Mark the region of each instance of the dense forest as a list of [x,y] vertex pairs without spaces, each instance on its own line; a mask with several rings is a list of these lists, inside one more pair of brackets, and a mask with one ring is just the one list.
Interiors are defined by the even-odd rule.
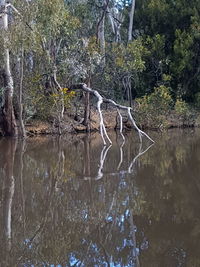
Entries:
[[0,95],[1,113],[0,118],[1,134],[14,136],[18,135],[25,136],[24,124],[33,119],[55,122],[59,125],[63,118],[63,114],[68,112],[77,116],[79,111],[82,110],[83,124],[87,125],[91,106],[95,102],[88,92],[84,93],[79,90],[74,90],[73,85],[83,83],[99,92],[106,97],[128,106],[132,106],[137,121],[141,126],[162,127],[168,123],[165,117],[174,116],[183,123],[187,120],[192,121],[199,120],[198,111],[200,105],[200,2],[196,0],[139,0],[42,0],[16,0],[10,1],[0,0]]

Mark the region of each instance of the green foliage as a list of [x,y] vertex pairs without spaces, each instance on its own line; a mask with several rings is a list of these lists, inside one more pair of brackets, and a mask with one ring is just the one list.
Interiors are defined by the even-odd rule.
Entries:
[[136,99],[136,109],[137,119],[141,126],[146,126],[158,128],[162,127],[166,127],[167,119],[167,117],[172,107],[173,102],[172,98],[170,94],[170,88],[167,87],[163,85],[160,86],[155,88],[154,87],[154,92],[149,95],[146,95],[141,98]]
[[72,91],[67,88],[60,88],[62,89],[55,93],[54,92],[51,96],[50,94],[51,101],[53,101],[54,105],[55,106],[59,105],[60,102],[63,101],[65,109],[66,108],[69,106],[72,99],[75,95],[75,91]]
[[134,22],[135,29],[138,29],[148,49],[149,53],[145,59],[146,63],[144,72],[140,76],[140,86],[139,91],[145,94],[151,92],[153,87],[160,85],[163,73],[172,77],[169,85],[172,89],[171,91],[174,97],[181,95],[188,102],[194,102],[194,97],[197,92],[200,85],[200,82],[198,78],[198,67],[200,63],[198,55],[200,51],[199,44],[199,19],[200,19],[198,10],[200,9],[199,1],[195,0],[189,2],[185,0],[170,1],[164,0],[151,0],[149,1],[141,0],[136,7]]
[[174,109],[176,113],[177,116],[178,114],[178,119],[181,123],[183,125],[190,125],[195,124],[196,117],[196,113],[185,101],[178,97],[175,103]]
[[188,109],[188,104],[184,101],[180,99],[177,99],[175,103],[175,110],[177,114],[182,115],[186,114],[187,113],[189,108]]
[[162,60],[164,58],[165,54],[165,45],[166,39],[164,35],[156,34],[156,35],[152,37],[148,36],[147,37],[145,41],[148,49],[148,56],[150,56],[156,59],[157,60]]
[[191,65],[190,66],[192,57],[194,56],[192,51],[191,48],[193,44],[193,36],[190,35],[192,34],[185,32],[187,31],[176,30],[175,34],[176,38],[174,44],[174,61],[173,59],[172,67],[174,75],[181,76],[182,74],[185,69],[191,69],[192,66]]
[[125,72],[140,71],[142,71],[144,69],[145,65],[145,63],[143,59],[142,58],[143,56],[147,51],[143,45],[140,39],[138,39],[129,43],[127,46],[115,44],[112,51],[115,56],[115,63],[118,68]]

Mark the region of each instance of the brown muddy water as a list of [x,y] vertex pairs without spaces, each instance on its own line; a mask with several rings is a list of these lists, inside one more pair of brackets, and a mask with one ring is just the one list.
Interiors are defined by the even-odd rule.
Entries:
[[1,215],[0,226],[0,266],[15,266],[32,267],[39,266],[62,267],[68,266],[87,267],[93,266],[128,267],[200,267],[200,130],[190,130],[171,130],[164,133],[150,132],[149,134],[157,142],[149,148],[149,143],[145,141],[141,147],[136,133],[127,133],[125,145],[114,133],[110,134],[113,141],[113,146],[103,147],[101,139],[98,134],[90,136],[83,135],[79,137],[46,137],[30,138],[25,142],[8,139],[0,139],[0,211]]

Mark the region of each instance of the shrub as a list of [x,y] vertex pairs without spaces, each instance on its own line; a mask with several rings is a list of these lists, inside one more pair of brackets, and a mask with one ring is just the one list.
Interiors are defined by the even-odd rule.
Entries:
[[191,125],[195,124],[196,114],[196,112],[190,108],[190,107],[185,101],[180,98],[177,98],[174,108],[176,115],[178,115],[178,119],[179,119],[182,125]]
[[163,85],[160,86],[155,88],[154,87],[154,92],[151,94],[138,99],[136,99],[136,114],[137,120],[139,123],[141,127],[151,127],[155,128],[166,127],[167,125],[167,117],[171,109],[173,102],[172,98],[170,94],[170,88]]

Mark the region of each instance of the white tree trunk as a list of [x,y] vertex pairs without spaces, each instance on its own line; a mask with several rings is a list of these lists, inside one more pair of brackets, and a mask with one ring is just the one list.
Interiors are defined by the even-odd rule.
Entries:
[[100,48],[100,50],[101,54],[104,60],[105,56],[105,17],[104,15],[100,23],[99,27],[98,36]]
[[9,4],[7,4],[5,0],[0,0],[0,8],[1,12],[0,17],[0,28],[2,31],[3,45],[4,63],[3,61],[4,69],[4,86],[3,103],[2,107],[3,125],[3,130],[5,135],[11,136],[15,136],[18,134],[15,116],[14,114],[13,103],[13,95],[14,89],[13,80],[11,72],[10,62],[10,58],[8,46],[8,39],[7,35],[8,27],[8,10]]
[[107,7],[107,10],[111,26],[112,30],[113,33],[115,37],[114,41],[117,42],[121,42],[121,37],[120,30],[123,19],[123,16],[121,12],[120,14],[118,10],[116,13],[116,8],[111,8]]
[[105,18],[108,6],[110,0],[103,0],[103,5],[102,9],[103,7],[102,13],[97,25],[97,39],[99,43],[100,49],[100,50],[102,57],[103,67],[105,64]]
[[129,42],[132,41],[132,37],[133,25],[133,21],[135,9],[135,0],[132,0],[131,9],[129,15],[129,21],[128,36],[128,40]]
[[0,0],[0,7],[2,11],[2,14],[0,18],[0,24],[2,28],[4,31],[3,37],[4,45],[4,58],[5,72],[7,80],[7,86],[9,89],[9,93],[12,98],[13,95],[14,88],[13,83],[13,79],[11,74],[10,63],[9,49],[7,47],[8,37],[7,39],[7,34],[6,34],[8,30],[8,9],[5,0]]
[[108,14],[111,26],[113,34],[115,34],[115,23],[114,19],[112,15],[112,10],[109,8],[107,8],[108,12]]

